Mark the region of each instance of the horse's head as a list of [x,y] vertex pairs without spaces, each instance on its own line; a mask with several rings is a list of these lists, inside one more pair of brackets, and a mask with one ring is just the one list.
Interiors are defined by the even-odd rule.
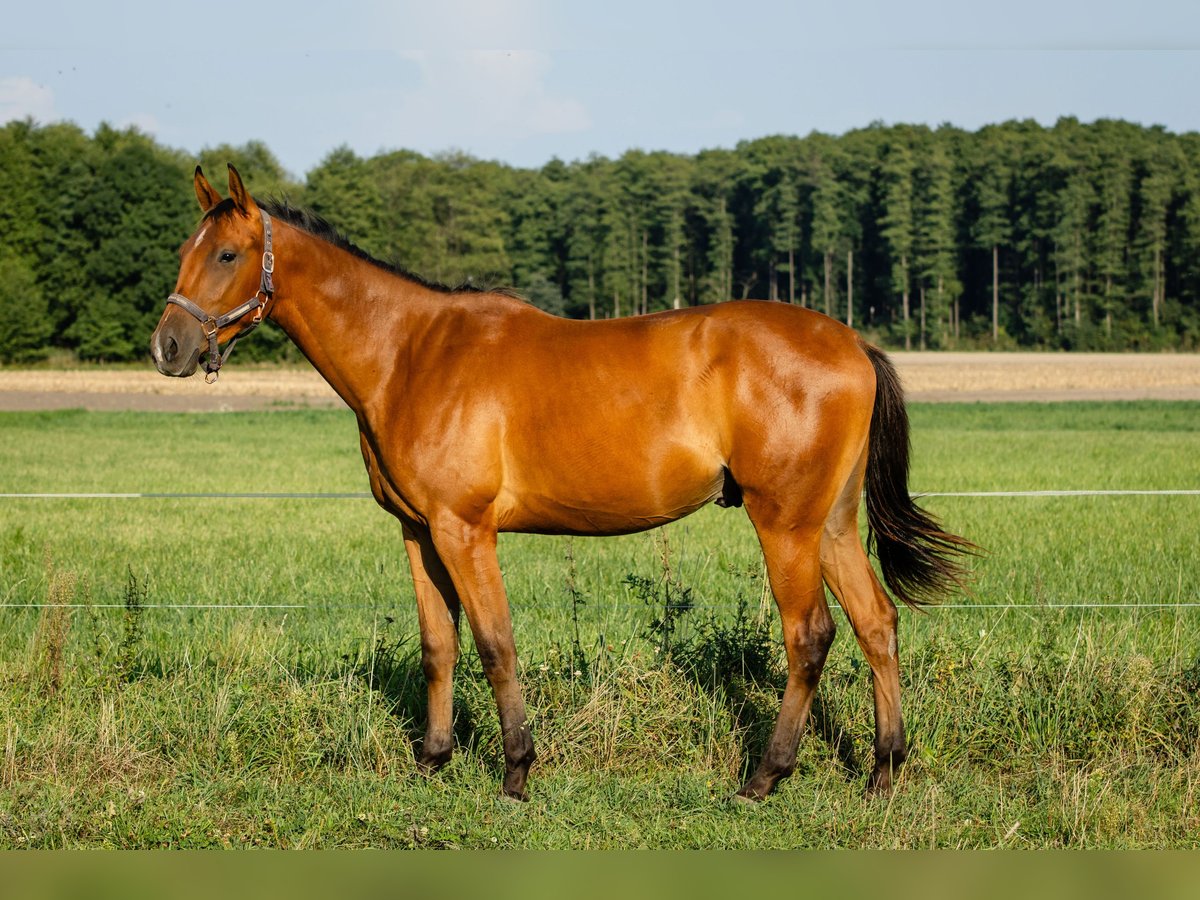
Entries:
[[180,247],[180,269],[175,289],[150,340],[150,352],[161,374],[182,377],[193,375],[202,355],[206,353],[205,367],[211,381],[232,348],[232,341],[223,357],[219,350],[220,341],[235,339],[260,322],[272,293],[271,275],[274,264],[271,249],[270,219],[245,189],[236,168],[229,166],[229,199],[222,199],[197,166],[194,178],[195,192],[204,215],[195,233]]

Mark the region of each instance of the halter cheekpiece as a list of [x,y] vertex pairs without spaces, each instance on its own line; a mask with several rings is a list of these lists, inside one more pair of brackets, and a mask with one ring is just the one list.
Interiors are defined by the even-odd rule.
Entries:
[[[208,350],[204,363],[206,373],[205,380],[209,385],[216,381],[220,369],[227,360],[238,340],[249,333],[260,324],[265,314],[267,305],[273,296],[273,283],[274,261],[271,217],[260,208],[264,238],[264,250],[261,262],[260,288],[255,295],[240,305],[220,316],[215,316],[201,309],[196,303],[179,293],[170,294],[166,303],[177,305],[199,321],[208,341]],[[254,316],[228,343],[224,352],[220,351],[217,335],[221,329],[242,319],[252,311]]]

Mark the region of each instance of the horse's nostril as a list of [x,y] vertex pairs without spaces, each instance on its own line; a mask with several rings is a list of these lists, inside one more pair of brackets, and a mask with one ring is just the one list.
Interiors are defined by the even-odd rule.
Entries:
[[172,337],[168,337],[164,345],[163,356],[165,361],[170,362],[174,360],[178,353],[178,345],[176,340]]

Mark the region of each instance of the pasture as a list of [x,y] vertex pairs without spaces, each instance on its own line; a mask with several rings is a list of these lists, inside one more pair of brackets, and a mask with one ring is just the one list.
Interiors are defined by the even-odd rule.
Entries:
[[[782,653],[754,536],[742,511],[710,507],[659,532],[595,540],[503,535],[500,547],[538,756],[528,805],[497,799],[503,765],[494,705],[466,630],[456,686],[458,752],[448,769],[429,779],[416,774],[410,743],[425,720],[415,610],[398,525],[369,499],[144,498],[0,499],[0,847],[566,847],[1195,847],[1200,829],[1200,568],[1196,561],[1200,496],[1086,496],[1080,497],[931,497],[924,503],[946,526],[986,547],[971,593],[923,614],[901,609],[901,665],[911,756],[891,800],[864,799],[873,724],[869,672],[842,615],[795,774],[765,803],[748,807],[727,802],[765,742],[777,708]],[[65,412],[0,414],[0,492],[361,492],[367,489],[352,413],[323,409],[210,415]],[[1142,403],[913,405],[914,489],[920,492],[1200,488],[1200,403]]]

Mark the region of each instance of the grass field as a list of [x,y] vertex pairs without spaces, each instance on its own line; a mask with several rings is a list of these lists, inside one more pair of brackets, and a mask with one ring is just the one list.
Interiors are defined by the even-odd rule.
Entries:
[[[901,612],[901,661],[912,756],[891,802],[862,797],[873,730],[869,674],[842,616],[796,774],[766,803],[748,808],[727,801],[760,751],[776,714],[781,656],[753,534],[741,511],[710,508],[661,532],[603,540],[504,535],[500,545],[539,758],[525,806],[497,800],[502,763],[492,698],[472,650],[464,654],[456,686],[460,749],[448,770],[430,780],[415,774],[410,743],[424,717],[413,599],[397,525],[369,500],[153,499],[0,499],[0,846],[851,847],[1193,847],[1200,842],[1200,608],[1161,606],[1200,602],[1199,496],[1102,497],[930,498],[925,503],[952,528],[986,547],[971,594],[926,615]],[[61,412],[0,414],[0,492],[350,492],[366,490],[353,415],[334,409],[220,415]],[[936,492],[1032,489],[1163,489],[1200,487],[1200,403],[914,406],[914,490]],[[663,653],[663,592],[695,607],[676,616],[671,652]],[[1114,604],[1108,608],[1051,608],[1056,604]]]

